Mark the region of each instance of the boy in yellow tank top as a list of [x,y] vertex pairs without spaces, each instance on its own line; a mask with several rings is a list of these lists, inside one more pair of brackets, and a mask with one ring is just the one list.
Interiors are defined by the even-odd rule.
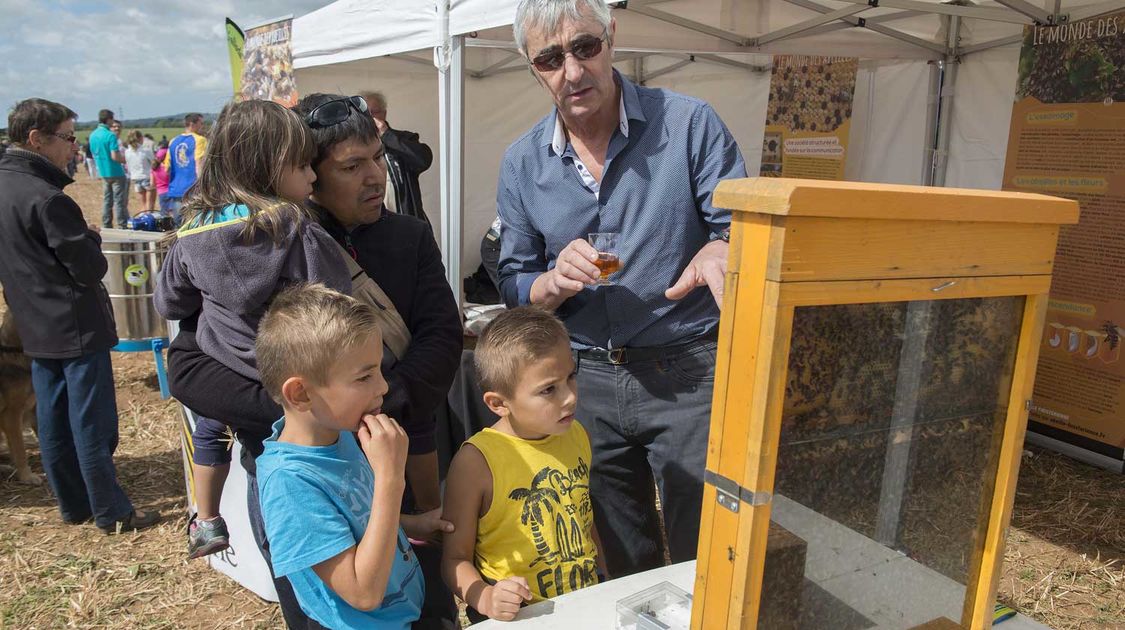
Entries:
[[442,567],[446,582],[470,607],[482,615],[499,620],[512,620],[524,602],[541,601],[597,583],[598,555],[589,490],[591,451],[588,435],[573,416],[577,401],[574,362],[566,329],[554,315],[535,307],[522,307],[504,312],[485,328],[476,346],[475,361],[488,407],[501,418],[495,424],[470,438],[453,459],[447,476],[443,518],[455,524],[454,533],[445,535]]

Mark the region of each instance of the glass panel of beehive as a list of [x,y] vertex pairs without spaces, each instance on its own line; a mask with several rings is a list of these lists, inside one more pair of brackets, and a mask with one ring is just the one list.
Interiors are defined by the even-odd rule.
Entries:
[[974,540],[991,498],[999,438],[1005,420],[1024,298],[1008,297],[807,307],[795,310],[759,628],[906,628],[942,617],[959,620],[973,560]]

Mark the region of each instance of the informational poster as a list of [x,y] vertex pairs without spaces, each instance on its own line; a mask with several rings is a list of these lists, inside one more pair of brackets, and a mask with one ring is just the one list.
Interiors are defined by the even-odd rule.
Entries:
[[858,62],[856,58],[793,56],[774,56],[760,172],[761,176],[833,180],[843,180]]
[[243,68],[241,82],[241,100],[257,99],[274,101],[288,107],[295,105],[299,99],[292,64],[291,37],[292,18],[288,18],[249,29],[245,35]]
[[1020,61],[1016,103],[1013,109],[1004,175],[1004,189],[1049,194],[1078,200],[1081,212],[1080,223],[1062,228],[1055,262],[1051,296],[1031,410],[1032,429],[1120,463],[1125,449],[1125,358],[1121,357],[1125,334],[1125,12],[1053,26],[1026,27]]
[[225,30],[227,41],[233,89],[233,94],[237,97],[240,93],[243,64],[245,38],[242,31],[231,19],[227,18],[225,22]]

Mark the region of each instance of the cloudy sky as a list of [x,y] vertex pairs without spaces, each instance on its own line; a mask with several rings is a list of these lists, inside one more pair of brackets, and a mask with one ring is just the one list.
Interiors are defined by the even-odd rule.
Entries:
[[0,0],[0,104],[6,113],[16,101],[35,96],[61,102],[77,112],[81,121],[94,120],[100,108],[113,109],[121,119],[133,119],[192,111],[217,112],[230,96],[231,82],[223,19],[229,17],[244,29],[271,18],[291,14],[298,17],[327,4],[332,0],[152,0],[142,3],[113,0]]

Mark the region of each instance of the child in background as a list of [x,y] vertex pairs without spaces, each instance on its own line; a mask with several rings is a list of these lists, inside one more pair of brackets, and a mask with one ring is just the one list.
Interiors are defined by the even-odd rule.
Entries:
[[167,169],[164,167],[163,162],[168,150],[166,146],[162,146],[157,149],[151,168],[151,185],[157,196],[159,203],[159,212],[165,216],[172,216],[172,211],[167,201],[167,196],[169,185],[169,175]]
[[[311,217],[304,204],[316,177],[309,164],[317,151],[309,129],[297,114],[272,101],[248,101],[226,105],[211,132],[212,152],[184,209],[184,223],[174,238],[161,270],[153,305],[165,318],[178,321],[199,313],[196,336],[200,349],[227,367],[251,380],[259,380],[254,345],[259,321],[276,292],[295,282],[318,281],[343,292],[351,291],[351,278],[337,244]],[[197,512],[189,524],[189,559],[217,552],[229,546],[228,530],[220,514],[221,491],[230,467],[231,431],[218,419],[198,417],[191,441]]]
[[379,412],[388,387],[381,374],[382,338],[373,307],[318,285],[290,287],[276,297],[261,323],[256,348],[263,387],[283,406],[285,415],[277,422],[257,461],[262,513],[272,553],[274,575],[288,577],[303,612],[323,627],[407,630],[419,617],[424,596],[423,574],[406,536],[427,537],[435,530],[450,531],[451,527],[434,516],[398,516],[404,488],[408,437],[396,421]]
[[154,159],[154,153],[144,145],[144,135],[138,130],[134,130],[127,135],[125,154],[127,171],[131,186],[140,195],[142,211],[152,212],[155,204],[155,192],[151,180],[152,163]]
[[597,583],[597,548],[589,490],[591,451],[588,435],[573,415],[577,402],[574,361],[565,327],[554,315],[532,306],[504,311],[484,329],[476,347],[474,358],[486,405],[501,419],[468,440],[453,459],[447,476],[443,517],[455,526],[454,534],[446,535],[442,566],[446,582],[473,610],[468,610],[471,622],[481,620],[480,614],[498,620],[511,620],[525,601],[537,602]]

